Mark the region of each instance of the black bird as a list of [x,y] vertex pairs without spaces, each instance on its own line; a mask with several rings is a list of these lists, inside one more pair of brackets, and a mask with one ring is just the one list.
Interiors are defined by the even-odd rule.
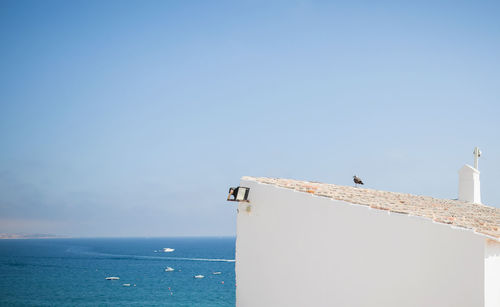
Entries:
[[354,181],[356,188],[358,184],[364,185],[363,181],[358,177],[355,175],[353,177],[353,181]]

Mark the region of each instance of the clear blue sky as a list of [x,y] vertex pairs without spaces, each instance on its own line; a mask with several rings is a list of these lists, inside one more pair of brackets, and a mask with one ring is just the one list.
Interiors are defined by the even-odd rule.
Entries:
[[343,2],[323,1],[0,1],[0,8],[0,232],[35,232],[85,236],[134,236],[235,235],[235,205],[225,201],[228,186],[237,186],[242,175],[296,178],[351,186],[354,173],[361,177],[369,188],[449,198],[457,198],[458,170],[464,163],[473,163],[472,149],[478,145],[483,151],[480,164],[483,203],[500,207],[500,1],[473,1]]

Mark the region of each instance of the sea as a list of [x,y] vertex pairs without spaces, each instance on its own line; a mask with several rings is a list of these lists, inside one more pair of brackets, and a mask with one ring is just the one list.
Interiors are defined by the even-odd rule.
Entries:
[[[0,306],[176,306],[223,306],[235,306],[235,238],[221,237],[223,238],[93,238],[0,240]],[[106,277],[119,277],[119,280],[107,280]],[[164,252],[164,248],[172,248],[174,252]],[[169,266],[175,271],[164,271]],[[201,274],[204,278],[194,278]]]

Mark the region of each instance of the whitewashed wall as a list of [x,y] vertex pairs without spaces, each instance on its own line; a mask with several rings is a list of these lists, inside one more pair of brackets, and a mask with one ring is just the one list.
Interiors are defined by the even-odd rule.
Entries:
[[500,307],[500,243],[495,241],[488,240],[486,241],[485,256],[485,307]]
[[[236,255],[237,307],[296,306],[350,306],[398,306],[448,306],[459,307],[484,306],[484,239],[468,231],[434,223],[420,218],[386,212],[355,205],[250,181],[242,181],[240,185],[250,187],[250,204],[242,203],[238,205]],[[247,211],[248,204],[251,210]]]

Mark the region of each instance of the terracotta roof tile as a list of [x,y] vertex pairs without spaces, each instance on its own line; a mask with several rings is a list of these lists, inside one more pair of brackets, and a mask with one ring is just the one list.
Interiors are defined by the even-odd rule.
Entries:
[[431,197],[361,188],[314,182],[301,181],[290,179],[269,178],[261,177],[250,177],[244,176],[242,180],[256,181],[260,183],[273,185],[315,195],[367,206],[374,209],[385,210],[392,212],[417,216],[428,218],[438,223],[443,223],[472,230],[477,233],[482,234],[500,241],[500,209],[484,205],[465,202],[455,200],[439,199]]

